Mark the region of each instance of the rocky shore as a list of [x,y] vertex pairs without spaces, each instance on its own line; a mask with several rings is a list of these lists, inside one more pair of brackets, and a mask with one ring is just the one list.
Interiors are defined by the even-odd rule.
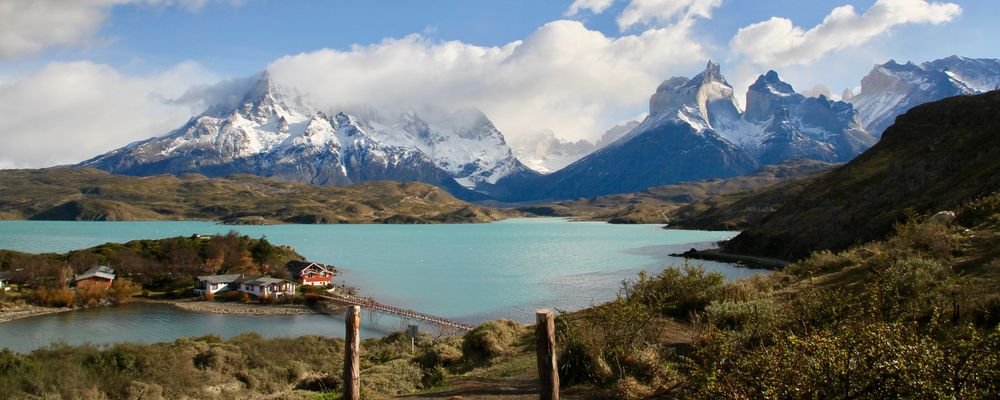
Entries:
[[297,304],[269,304],[230,302],[208,301],[197,299],[183,299],[179,300],[147,300],[148,302],[166,304],[170,304],[176,307],[189,311],[222,314],[255,315],[301,315],[318,313],[317,311],[305,305]]
[[746,266],[750,268],[757,268],[775,270],[779,270],[790,263],[787,261],[778,259],[745,255],[726,253],[719,249],[697,250],[693,248],[682,253],[678,253],[670,254],[671,256],[732,263]]
[[24,318],[69,311],[75,310],[72,308],[61,308],[43,307],[25,304],[18,304],[14,305],[9,304],[0,306],[0,323],[8,322]]

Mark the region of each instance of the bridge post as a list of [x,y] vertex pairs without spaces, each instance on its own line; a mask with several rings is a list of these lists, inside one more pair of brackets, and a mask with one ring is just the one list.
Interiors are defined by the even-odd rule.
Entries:
[[346,328],[343,379],[343,399],[348,400],[360,400],[360,361],[359,357],[360,347],[360,327],[361,313],[360,306],[348,306],[345,321]]
[[553,312],[548,309],[541,309],[536,311],[536,329],[535,327],[537,365],[540,389],[539,396],[540,400],[559,400],[559,379],[557,362],[556,357],[556,345],[555,328]]

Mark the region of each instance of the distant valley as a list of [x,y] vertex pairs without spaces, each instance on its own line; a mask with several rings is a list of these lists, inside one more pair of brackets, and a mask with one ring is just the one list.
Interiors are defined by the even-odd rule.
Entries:
[[496,221],[507,216],[498,210],[471,205],[455,198],[444,190],[424,183],[375,182],[346,186],[326,186],[292,183],[249,175],[238,175],[221,178],[209,178],[195,174],[134,177],[115,175],[92,169],[66,168],[53,168],[37,170],[0,170],[0,219],[133,221],[138,220],[211,220],[229,224],[262,224],[285,223],[320,224],[351,223],[460,223]]

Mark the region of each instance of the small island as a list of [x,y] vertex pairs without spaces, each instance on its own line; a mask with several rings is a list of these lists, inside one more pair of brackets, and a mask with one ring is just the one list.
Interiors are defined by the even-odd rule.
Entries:
[[124,244],[110,243],[62,254],[30,254],[0,249],[0,322],[80,308],[120,304],[135,301],[167,303],[191,311],[254,315],[277,314],[281,315],[326,312],[333,308],[317,305],[319,296],[334,288],[343,293],[352,294],[354,289],[335,285],[333,279],[337,274],[336,267],[307,261],[291,247],[273,245],[265,238],[254,239],[231,232],[224,235],[199,235],[152,240],[136,240]]

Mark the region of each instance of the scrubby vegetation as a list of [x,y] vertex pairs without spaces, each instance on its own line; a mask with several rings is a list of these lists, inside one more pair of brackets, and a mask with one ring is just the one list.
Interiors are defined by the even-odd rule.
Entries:
[[[4,388],[3,398],[134,398],[151,399],[174,398],[233,399],[274,395],[289,399],[337,398],[336,393],[340,388],[344,346],[343,340],[311,336],[289,339],[264,339],[254,334],[245,334],[225,341],[213,336],[178,340],[174,342],[144,345],[124,343],[106,347],[56,345],[23,355],[0,349],[0,387]],[[423,388],[426,371],[415,359],[435,345],[430,337],[422,337],[414,354],[409,351],[409,339],[394,335],[383,339],[364,341],[362,345],[362,390],[367,398],[382,398]]]
[[[1000,236],[1000,194],[970,202],[957,212],[960,226],[910,214],[908,222],[897,225],[889,238],[840,252],[820,251],[778,273],[725,284],[721,278],[696,267],[669,269],[656,276],[641,275],[624,286],[616,300],[583,312],[561,316],[561,372],[564,386],[588,384],[603,388],[609,398],[948,398],[971,399],[1000,397],[1000,295],[996,295],[1000,280],[1000,246],[995,244]],[[675,321],[688,321],[689,340],[671,340]]]

